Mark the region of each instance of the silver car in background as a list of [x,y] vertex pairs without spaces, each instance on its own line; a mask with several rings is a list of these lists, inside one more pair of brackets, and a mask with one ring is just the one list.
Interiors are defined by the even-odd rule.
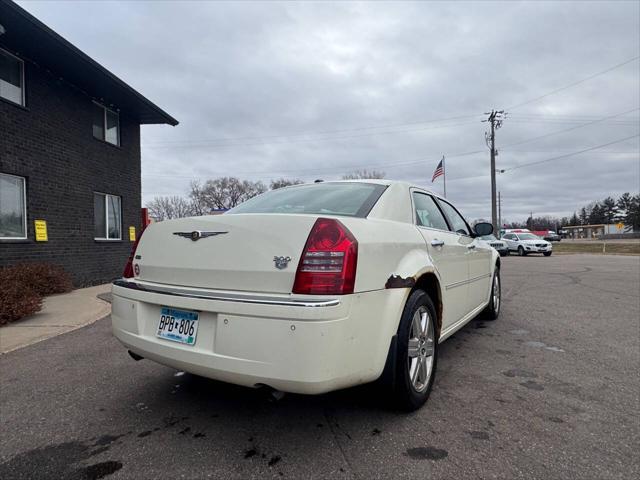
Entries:
[[515,252],[520,256],[525,256],[531,253],[541,253],[545,256],[551,256],[552,252],[552,244],[549,242],[531,233],[523,232],[516,233],[505,233],[502,238],[503,241],[507,243],[508,249]]
[[508,256],[510,253],[507,245],[504,241],[497,239],[495,235],[491,234],[492,235],[486,235],[482,236],[479,240],[480,240],[487,244],[496,250],[497,250],[500,256]]

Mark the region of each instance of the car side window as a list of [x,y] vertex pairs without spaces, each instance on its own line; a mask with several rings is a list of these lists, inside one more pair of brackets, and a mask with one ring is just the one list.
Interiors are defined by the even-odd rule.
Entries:
[[453,206],[446,202],[439,199],[439,203],[448,219],[453,231],[459,234],[466,235],[470,236],[470,231],[465,220],[457,211]]
[[510,234],[504,234],[502,238],[507,240],[511,240],[512,239],[512,235]]
[[442,213],[431,196],[418,192],[413,192],[414,206],[417,225],[448,231],[449,228]]

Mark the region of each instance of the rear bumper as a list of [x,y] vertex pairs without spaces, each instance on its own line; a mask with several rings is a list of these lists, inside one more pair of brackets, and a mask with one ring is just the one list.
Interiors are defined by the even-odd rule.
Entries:
[[[317,394],[372,381],[379,377],[383,370],[391,338],[395,334],[408,291],[404,289],[381,290],[335,297],[283,296],[270,296],[188,289],[144,282],[118,282],[113,284],[112,323],[114,335],[134,353],[168,366],[218,380],[250,387],[266,385],[279,390],[298,393]],[[156,336],[162,306],[199,311],[199,324],[195,345],[189,346],[162,339]]]

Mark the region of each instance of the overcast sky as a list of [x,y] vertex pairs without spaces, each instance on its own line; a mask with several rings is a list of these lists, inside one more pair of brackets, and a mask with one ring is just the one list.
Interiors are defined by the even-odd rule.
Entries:
[[[143,202],[159,195],[186,194],[190,180],[234,176],[267,182],[272,178],[335,179],[357,168],[383,170],[388,178],[408,180],[442,193],[442,177],[431,183],[431,175],[442,155],[447,156],[447,195],[469,218],[490,217],[489,154],[485,144],[483,113],[494,108],[510,112],[497,134],[497,168],[507,169],[576,152],[637,135],[640,127],[640,1],[595,2],[288,3],[132,1],[128,2],[90,2],[20,1],[27,10],[179,120],[180,126],[142,126]],[[636,137],[570,157],[522,167],[498,175],[498,187],[503,195],[503,218],[522,221],[528,215],[567,215],[589,201],[640,189],[640,143]],[[551,95],[543,96],[576,82],[581,82]]]

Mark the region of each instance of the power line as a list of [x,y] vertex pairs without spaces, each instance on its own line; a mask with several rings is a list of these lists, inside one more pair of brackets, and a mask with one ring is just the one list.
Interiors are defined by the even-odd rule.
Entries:
[[[565,151],[571,151],[574,149],[566,148],[558,148],[556,149],[547,149],[533,150],[511,149],[501,149],[501,152],[505,152],[532,153],[559,153]],[[615,154],[638,154],[638,150],[605,150],[600,153]]]
[[506,147],[518,145],[526,143],[551,136],[585,127],[586,126],[591,125],[602,122],[605,120],[613,118],[627,114],[636,111],[640,110],[640,108],[634,108],[634,109],[604,117],[576,126],[565,129],[552,132],[546,134],[516,142],[509,143],[503,146]]
[[314,143],[326,141],[336,141],[355,138],[402,133],[408,133],[441,128],[454,127],[464,125],[474,125],[476,121],[447,124],[411,129],[398,130],[366,133],[337,137],[321,137],[313,139],[305,139],[284,141],[272,142],[263,142],[219,144],[192,144],[178,145],[156,146],[147,146],[146,148],[158,149],[177,148],[216,148],[239,147],[261,146],[270,145],[288,145],[310,143]]
[[528,112],[516,113],[509,113],[509,117],[539,117],[557,119],[573,119],[590,120],[603,117],[602,115],[568,114],[542,113]]
[[[440,122],[465,119],[480,117],[479,113],[452,117],[404,123],[362,127],[358,127],[347,129],[291,134],[285,134],[266,136],[250,136],[226,138],[221,138],[197,141],[190,141],[188,140],[178,141],[145,142],[143,145],[149,148],[157,146],[169,146],[174,144],[179,146],[188,145],[227,145],[231,142],[248,140],[252,141],[293,138],[318,135],[329,135],[346,133],[358,131],[379,129],[384,128],[394,128]],[[381,132],[373,132],[369,135],[375,135]],[[391,132],[403,132],[406,130],[400,130]],[[277,142],[281,144],[287,142]],[[321,140],[326,137],[320,137]],[[219,142],[227,142],[225,143],[217,143]]]
[[[372,164],[341,166],[320,167],[308,169],[292,169],[278,170],[233,172],[233,175],[267,175],[280,176],[279,173],[315,174],[319,174],[323,172],[334,172],[339,169],[345,172],[360,169],[392,168],[422,164],[426,161],[431,160],[435,161],[435,157],[422,157],[418,159],[404,162],[395,162],[376,164]],[[207,175],[183,175],[152,173],[143,173],[143,176],[196,179],[201,178]],[[486,152],[484,150],[471,151],[447,155],[448,158],[455,158],[477,154]],[[287,175],[289,178],[293,175]]]
[[[403,162],[393,162],[335,167],[321,167],[302,169],[295,169],[271,170],[267,171],[261,170],[233,172],[233,175],[270,175],[279,176],[283,173],[292,178],[297,174],[320,174],[324,172],[332,172],[339,168],[344,169],[344,171],[353,170],[364,168],[391,168],[408,166],[421,164],[426,161],[432,159],[435,161],[435,157],[424,157],[414,160]],[[504,145],[506,147],[519,145],[562,133],[574,130],[612,118],[624,115],[640,109],[636,108],[631,110],[600,118],[579,126],[572,127]],[[200,175],[196,174],[192,175],[163,174],[157,173],[144,173],[144,177],[156,177],[199,179],[209,174]],[[476,150],[467,152],[457,153],[447,155],[448,158],[454,158],[483,153],[485,150]],[[471,177],[451,178],[452,181],[480,177],[478,176]]]
[[507,110],[512,110],[520,107],[537,101],[554,94],[568,89],[616,69],[628,64],[639,59],[640,56],[636,56],[618,64],[596,73],[577,81],[567,85],[554,90],[542,95],[526,101],[507,108]]
[[[578,124],[583,125],[587,125],[591,123],[587,120],[557,120],[535,119],[531,119],[515,118],[509,117],[510,123],[520,123],[524,124],[537,123],[541,124],[562,125],[574,125]],[[640,122],[631,120],[627,121],[617,120],[605,120],[602,122],[608,125],[625,126],[637,126]]]
[[[636,134],[634,135],[617,140],[604,144],[591,147],[578,151],[572,152],[568,154],[553,157],[533,162],[530,162],[503,169],[503,173],[533,165],[535,165],[569,157],[595,150],[626,141],[640,136],[640,134]],[[461,177],[456,177],[448,179],[450,181],[458,181],[479,178],[490,177],[489,173],[485,174],[481,174]],[[619,153],[617,152],[607,152],[610,153]],[[635,151],[630,153],[636,153]]]
[[[567,154],[553,157],[538,161],[526,163],[503,169],[503,173],[507,173],[513,170],[566,158],[584,153],[602,148],[629,140],[633,138],[640,137],[640,133],[607,143],[591,147]],[[449,178],[448,181],[457,181],[480,178],[489,177],[491,174],[480,174],[470,176]],[[172,192],[148,192],[148,191],[143,194],[150,195],[172,195],[176,193]],[[468,152],[464,154],[459,154],[456,156],[462,156],[468,154],[485,152],[482,150],[480,151],[472,152]],[[414,180],[418,183],[428,183],[428,179],[421,180]],[[172,177],[176,177],[176,175],[166,175]],[[421,159],[420,163],[424,162],[425,159]],[[452,157],[455,155],[448,155],[448,157]],[[335,171],[335,166],[331,168]]]
[[606,147],[615,144],[623,142],[640,136],[640,134],[636,134],[634,135],[617,140],[604,144],[599,145],[578,151],[546,159],[522,164],[509,168],[505,168],[504,171],[506,173],[518,169],[534,165],[536,165],[548,162],[573,156]]

